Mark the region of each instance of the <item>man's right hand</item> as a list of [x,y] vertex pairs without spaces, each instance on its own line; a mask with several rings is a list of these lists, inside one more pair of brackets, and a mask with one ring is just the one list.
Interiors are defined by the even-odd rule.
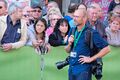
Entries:
[[71,35],[68,40],[68,45],[72,45],[72,44],[74,41],[74,35]]

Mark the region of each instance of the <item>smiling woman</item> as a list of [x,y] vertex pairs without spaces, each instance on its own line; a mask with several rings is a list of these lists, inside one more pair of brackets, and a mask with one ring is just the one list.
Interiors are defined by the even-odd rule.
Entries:
[[50,45],[55,47],[56,46],[61,46],[66,44],[67,43],[68,33],[70,29],[70,27],[68,21],[65,19],[59,19],[56,24],[55,27],[55,28],[53,32],[49,37],[49,43],[52,44]]
[[48,43],[48,36],[46,36],[45,31],[47,27],[47,25],[45,19],[38,19],[34,24],[34,28],[35,32],[33,36],[35,37],[35,42],[31,37],[31,35],[29,31],[28,32],[28,39],[26,45],[32,46],[36,49],[40,49],[38,48],[44,44],[46,44],[45,48],[46,46],[46,50],[47,48],[49,52],[50,48],[50,45]]

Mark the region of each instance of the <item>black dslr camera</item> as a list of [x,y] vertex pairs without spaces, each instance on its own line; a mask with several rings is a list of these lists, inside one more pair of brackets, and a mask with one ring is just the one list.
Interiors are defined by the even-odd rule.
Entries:
[[102,76],[102,67],[103,65],[101,57],[100,59],[97,59],[94,63],[93,61],[92,68],[92,73],[95,77],[97,80],[101,80]]
[[[97,80],[101,80],[102,76],[102,67],[103,65],[101,57],[100,59],[98,59],[94,62],[92,64],[92,73],[95,77]],[[69,65],[69,55],[64,61],[60,61],[56,63],[57,69],[59,69],[59,70],[68,65]]]
[[59,69],[59,70],[68,65],[69,65],[69,55],[64,61],[60,61],[56,63],[57,69]]

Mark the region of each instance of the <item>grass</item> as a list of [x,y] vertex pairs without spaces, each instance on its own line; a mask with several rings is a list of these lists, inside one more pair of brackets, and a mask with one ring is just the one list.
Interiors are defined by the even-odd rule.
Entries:
[[[23,47],[23,48],[16,50],[15,50],[8,52],[2,52],[0,49],[0,80],[41,80],[40,60],[40,56],[39,56],[35,53],[33,48],[29,47]],[[56,47],[55,49],[53,46],[51,52],[45,55],[44,54],[45,66],[43,73],[42,72],[43,80],[68,80],[68,72],[67,74],[68,67],[66,67],[60,70],[57,70],[55,63],[62,60],[66,60],[65,59],[67,56],[68,55],[63,48],[64,47]],[[111,47],[111,52],[103,58],[104,65],[103,68],[103,76],[102,80],[120,80],[120,53],[120,48],[118,47]],[[94,80],[95,80],[94,76],[93,79]]]

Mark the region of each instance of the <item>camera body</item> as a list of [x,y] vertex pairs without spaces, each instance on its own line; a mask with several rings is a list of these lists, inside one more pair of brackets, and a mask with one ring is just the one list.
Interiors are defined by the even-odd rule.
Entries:
[[97,78],[95,79],[100,80],[102,77],[102,69],[103,65],[101,57],[100,59],[97,59],[94,63],[93,61],[92,68],[92,74]]
[[69,56],[63,61],[56,62],[57,69],[59,69],[59,70],[68,65],[69,65]]
[[[94,62],[92,64],[92,74],[94,75],[97,80],[100,80],[102,77],[102,68],[103,66],[102,59],[100,58],[98,59]],[[69,65],[69,56],[63,61],[56,62],[56,66],[58,70],[59,68],[59,70],[68,65]]]

